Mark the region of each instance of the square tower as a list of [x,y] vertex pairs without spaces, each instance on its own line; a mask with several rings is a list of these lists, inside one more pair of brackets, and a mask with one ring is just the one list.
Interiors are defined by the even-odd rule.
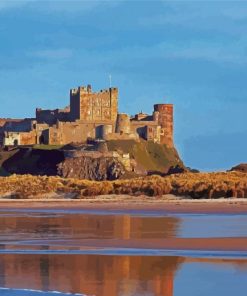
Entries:
[[102,90],[99,92],[92,92],[91,86],[89,84],[87,87],[81,86],[75,89],[70,89],[70,107],[71,121],[75,121],[78,120],[82,121],[89,122],[115,123],[117,118],[118,108],[118,88],[110,88],[106,90]]

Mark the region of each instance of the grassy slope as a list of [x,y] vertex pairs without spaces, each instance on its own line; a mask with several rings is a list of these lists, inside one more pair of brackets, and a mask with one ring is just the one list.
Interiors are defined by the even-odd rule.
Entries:
[[[171,166],[179,165],[184,166],[178,155],[175,149],[170,149],[163,145],[142,140],[139,142],[132,140],[114,140],[106,142],[110,151],[120,151],[126,153],[130,153],[131,158],[135,159],[140,170],[165,173]],[[61,146],[45,145],[35,145],[31,151],[20,149],[8,152],[0,152],[0,175],[4,176],[8,173],[3,169],[2,164],[5,162],[6,167],[13,172],[20,172],[23,168],[25,172],[34,172],[36,167],[39,167],[41,162],[49,162],[49,157],[45,157],[45,155],[52,155],[52,160],[50,158],[50,163],[55,158],[55,154],[59,155]]]
[[125,153],[130,153],[130,156],[136,160],[138,164],[144,169],[148,171],[155,171],[166,172],[169,167],[177,165],[184,166],[178,155],[177,151],[174,149],[170,149],[163,145],[155,143],[142,140],[139,142],[132,140],[112,140],[107,142],[108,149],[111,150],[121,151]]
[[28,149],[18,149],[11,151],[0,151],[0,176],[5,176],[7,172],[24,174],[28,173],[33,174],[46,174],[50,175],[51,168],[54,171],[52,175],[56,173],[56,165],[62,158],[63,153],[55,148],[49,147],[45,147],[43,150],[41,146],[41,149],[36,149],[34,148],[30,150]]
[[33,149],[44,150],[56,150],[60,149],[65,145],[47,145],[41,144],[43,145],[35,145],[34,144]]
[[19,150],[17,149],[18,150],[8,151],[1,151],[0,154],[0,176],[8,176],[9,174],[2,166],[4,162],[15,155]]

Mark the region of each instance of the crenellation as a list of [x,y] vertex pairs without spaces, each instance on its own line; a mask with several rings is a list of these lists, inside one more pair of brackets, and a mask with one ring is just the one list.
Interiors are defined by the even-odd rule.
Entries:
[[86,143],[88,139],[117,140],[142,139],[167,145],[167,147],[173,147],[173,104],[155,104],[152,114],[148,114],[140,112],[130,117],[127,113],[118,113],[118,88],[113,87],[95,92],[92,91],[92,87],[89,83],[88,85],[70,89],[70,105],[63,109],[47,110],[40,108],[36,108],[36,117],[33,119],[23,119],[19,120],[7,119],[0,119],[0,144],[10,145],[28,145],[39,144],[62,145],[73,142],[80,143]]

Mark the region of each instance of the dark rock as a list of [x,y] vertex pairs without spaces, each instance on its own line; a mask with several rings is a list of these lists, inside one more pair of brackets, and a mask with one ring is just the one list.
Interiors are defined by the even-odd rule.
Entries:
[[80,157],[70,158],[66,158],[63,162],[58,165],[58,175],[65,178],[73,178],[93,180],[99,181],[108,180],[113,180],[118,179],[125,174],[125,169],[123,165],[117,159],[109,157],[101,157],[95,158],[87,156],[82,156]]
[[167,175],[175,174],[184,173],[188,171],[187,169],[181,166],[177,165],[175,166],[171,166],[168,170],[166,174]]
[[197,169],[192,168],[188,167],[186,167],[187,170],[192,173],[199,173],[201,172]]
[[241,164],[240,164],[236,166],[231,168],[230,171],[238,171],[242,172],[247,173],[247,163],[243,163]]

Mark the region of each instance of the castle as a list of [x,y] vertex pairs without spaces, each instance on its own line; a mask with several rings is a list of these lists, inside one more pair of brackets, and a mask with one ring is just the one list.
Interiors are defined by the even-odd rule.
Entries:
[[173,147],[173,104],[155,104],[152,114],[139,113],[133,116],[123,113],[118,113],[118,89],[114,87],[96,92],[92,92],[92,88],[89,84],[88,86],[82,86],[70,90],[70,105],[64,109],[46,110],[36,108],[36,118],[16,119],[0,119],[0,145],[9,146],[44,144],[55,145],[65,145],[69,143],[85,143],[90,139],[113,140],[143,139],[166,145],[171,148]]

